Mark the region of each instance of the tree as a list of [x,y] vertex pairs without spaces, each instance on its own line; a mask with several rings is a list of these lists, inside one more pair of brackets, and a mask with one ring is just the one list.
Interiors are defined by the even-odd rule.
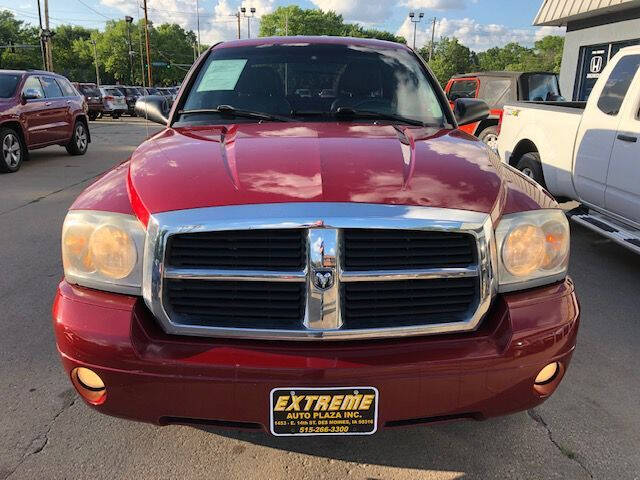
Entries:
[[395,42],[406,43],[405,39],[388,32],[374,29],[368,29],[356,24],[345,23],[342,16],[332,11],[323,11],[319,9],[303,9],[294,5],[284,7],[278,7],[273,13],[262,16],[260,31],[260,36],[313,35],[342,36],[349,36],[363,38],[376,38]]
[[294,5],[284,7],[278,7],[273,13],[262,16],[260,30],[260,36],[311,35],[322,35],[339,36],[344,33],[344,26],[343,17],[331,11],[325,12],[319,9],[303,9]]
[[527,58],[533,56],[533,50],[522,46],[516,43],[510,43],[502,47],[495,47],[483,52],[478,53],[478,61],[480,70],[485,71],[495,71],[512,70],[510,71],[520,70],[522,65],[526,62]]
[[0,68],[25,69],[29,69],[42,68],[42,60],[39,39],[39,33],[36,28],[25,25],[23,21],[17,20],[13,14],[7,10],[0,10],[0,44],[5,45],[13,44],[16,45],[29,45],[33,47],[25,48],[17,47],[13,49],[4,49],[0,50]]
[[[467,73],[478,68],[476,55],[467,47],[461,44],[457,38],[442,37],[435,45],[433,58],[429,65],[443,87],[453,75],[460,73]],[[423,58],[428,59],[429,53],[428,47],[423,47],[419,52]]]
[[92,34],[97,34],[97,31],[78,26],[66,25],[61,25],[55,29],[55,35],[52,41],[53,47],[53,63],[55,71],[69,78],[79,82],[95,82],[95,70],[93,66],[92,57],[87,59],[88,61],[79,62],[77,53],[74,47],[77,43],[82,43],[90,39]]

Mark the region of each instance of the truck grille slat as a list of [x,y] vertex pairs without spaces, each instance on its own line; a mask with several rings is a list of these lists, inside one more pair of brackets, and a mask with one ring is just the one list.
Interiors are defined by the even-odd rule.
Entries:
[[258,269],[275,271],[288,270],[294,271],[303,269],[306,262],[305,230],[248,230],[246,231],[230,231],[191,233],[172,236],[169,240],[167,262],[170,266],[205,268],[209,267]]
[[362,328],[369,323],[379,325],[383,324],[401,326],[458,321],[474,307],[477,301],[477,288],[475,279],[463,278],[451,278],[451,279],[380,282],[346,283],[342,285],[342,294],[344,301],[344,320],[346,328]]
[[356,271],[379,270],[384,268],[399,270],[406,269],[460,267],[470,266],[475,260],[475,244],[473,235],[422,230],[393,230],[345,229],[343,234],[344,252],[343,264],[346,271]]
[[166,280],[166,298],[172,312],[188,324],[216,326],[235,326],[239,328],[299,328],[299,320],[304,313],[305,303],[305,285],[294,283],[288,284],[269,282],[229,282],[185,280]]

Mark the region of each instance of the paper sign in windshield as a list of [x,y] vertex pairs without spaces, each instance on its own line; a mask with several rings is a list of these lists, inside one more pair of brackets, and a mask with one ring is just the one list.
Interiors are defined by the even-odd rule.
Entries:
[[230,60],[215,60],[211,61],[207,68],[197,89],[198,92],[207,91],[226,91],[234,90],[247,61],[246,59],[232,59]]

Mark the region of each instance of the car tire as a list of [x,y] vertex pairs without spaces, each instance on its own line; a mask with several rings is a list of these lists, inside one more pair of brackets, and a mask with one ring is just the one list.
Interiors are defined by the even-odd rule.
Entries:
[[516,168],[528,177],[532,179],[545,188],[546,188],[546,184],[544,178],[540,154],[537,152],[530,152],[523,155],[517,163]]
[[481,141],[487,145],[495,151],[497,151],[498,143],[498,130],[497,126],[491,126],[486,128],[480,133],[478,137]]
[[118,114],[120,113],[116,114],[115,113],[111,115],[112,119],[116,120],[120,118],[120,114]]
[[21,137],[21,135],[11,128],[2,128],[0,131],[0,145],[1,149],[0,168],[0,173],[13,173],[19,170],[26,156],[27,152],[25,145]]
[[66,146],[66,149],[69,154],[75,156],[80,155],[84,155],[88,148],[89,139],[89,135],[87,127],[85,123],[81,120],[77,120],[74,126],[73,135],[70,141]]
[[90,121],[94,121],[98,118],[98,114],[95,112],[90,112],[88,115],[88,117]]

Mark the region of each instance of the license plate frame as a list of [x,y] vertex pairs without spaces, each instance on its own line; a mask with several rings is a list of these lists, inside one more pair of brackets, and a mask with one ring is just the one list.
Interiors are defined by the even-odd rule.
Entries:
[[[269,397],[270,421],[270,433],[275,436],[341,436],[372,435],[377,432],[378,424],[379,392],[376,387],[367,386],[365,387],[277,387],[271,390]],[[320,402],[320,410],[315,410]],[[365,409],[359,409],[363,406],[369,406]],[[306,408],[309,401],[310,407]],[[293,404],[297,405],[296,411]]]

